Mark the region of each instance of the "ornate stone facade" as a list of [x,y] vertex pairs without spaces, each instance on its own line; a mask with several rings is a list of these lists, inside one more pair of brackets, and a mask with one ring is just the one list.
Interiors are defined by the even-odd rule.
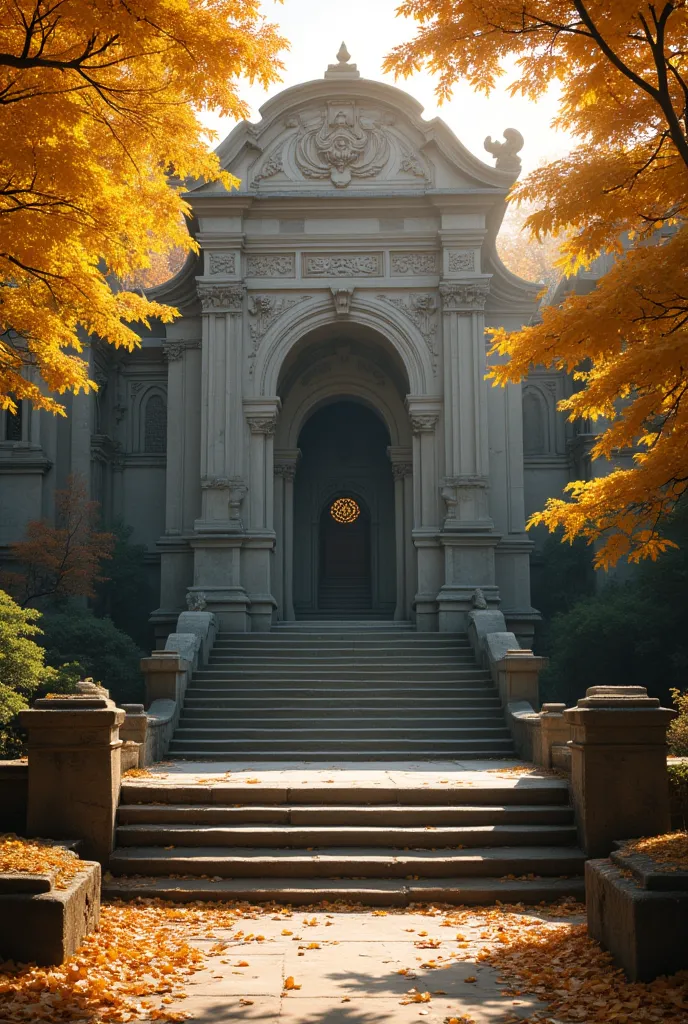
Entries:
[[[570,452],[578,452],[555,405],[566,393],[562,375],[537,369],[525,388],[494,389],[486,382],[486,327],[530,322],[538,289],[505,271],[496,253],[493,230],[518,169],[521,137],[507,130],[503,143],[488,141],[496,166],[477,160],[439,120],[425,120],[415,99],[385,84],[363,80],[343,49],[322,80],[286,90],[266,103],[259,124],[239,124],[218,150],[224,167],[242,181],[239,189],[225,194],[200,183],[186,194],[203,251],[155,295],[181,311],[181,319],[143,332],[140,350],[115,354],[96,343],[88,355],[100,387],[98,397],[79,395],[70,400],[71,442],[58,444],[53,421],[24,407],[19,422],[0,417],[0,474],[12,472],[13,488],[0,499],[0,541],[17,540],[23,521],[43,515],[42,486],[54,487],[51,474],[81,473],[104,506],[105,521],[120,517],[132,526],[161,597],[152,618],[160,637],[172,627],[189,591],[202,592],[223,629],[264,630],[275,620],[318,613],[321,580],[350,570],[362,574],[373,614],[413,621],[419,630],[462,630],[478,589],[490,607],[498,601],[522,637],[532,622],[524,491],[533,480],[529,509],[567,483]],[[332,542],[328,508],[338,496],[356,502],[359,541]]]

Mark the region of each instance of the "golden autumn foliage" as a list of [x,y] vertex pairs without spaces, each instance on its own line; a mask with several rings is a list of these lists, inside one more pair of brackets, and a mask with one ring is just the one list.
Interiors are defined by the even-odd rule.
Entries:
[[509,65],[516,68],[511,90],[535,101],[554,83],[561,89],[557,125],[575,137],[576,147],[566,156],[534,171],[512,189],[511,200],[535,205],[526,222],[535,238],[563,236],[561,270],[571,276],[603,253],[615,253],[616,263],[591,294],[572,296],[560,307],[545,309],[542,322],[513,333],[494,331],[492,354],[505,359],[494,362],[490,374],[497,384],[522,380],[534,364],[551,366],[575,374],[576,392],[560,404],[571,420],[602,421],[592,457],[612,457],[618,450],[634,450],[634,467],[569,485],[569,500],[553,499],[530,522],[562,529],[566,540],[579,536],[599,543],[595,563],[606,568],[625,556],[632,561],[655,557],[672,543],[661,535],[661,522],[688,486],[688,229],[685,225],[688,189],[688,8],[684,0],[613,0],[405,0],[398,10],[419,23],[415,37],[390,53],[385,68],[406,76],[425,66],[439,75],[439,95],[446,98],[459,78],[488,93]]
[[197,114],[206,106],[240,119],[248,113],[237,92],[240,75],[267,84],[277,79],[281,64],[276,56],[285,44],[274,26],[261,19],[258,0],[0,0],[0,292],[0,408],[14,409],[17,399],[30,399],[36,407],[58,412],[63,409],[52,393],[93,389],[80,353],[89,333],[129,350],[138,343],[130,323],[148,323],[153,316],[169,323],[175,311],[111,283],[145,274],[177,247],[187,253],[195,247],[184,225],[183,181],[202,178],[234,184],[207,146],[213,134],[202,127]]

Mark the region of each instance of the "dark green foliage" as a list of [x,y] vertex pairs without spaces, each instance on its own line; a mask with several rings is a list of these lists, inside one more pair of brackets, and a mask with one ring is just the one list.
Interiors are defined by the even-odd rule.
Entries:
[[146,549],[145,545],[128,542],[134,530],[120,520],[115,522],[110,531],[116,538],[112,556],[104,568],[105,580],[97,586],[97,598],[94,610],[99,617],[109,616],[117,628],[128,634],[141,649],[149,649],[152,642],[148,620],[155,602],[144,560]]
[[688,829],[688,763],[684,762],[669,763],[668,769],[670,797],[671,825],[672,829]]
[[688,605],[688,508],[680,507],[667,525],[665,532],[681,545],[679,549],[666,552],[655,563],[645,562],[630,581],[622,584],[608,584],[596,594],[579,600],[567,611],[554,617],[549,625],[545,652],[550,658],[550,665],[541,677],[541,696],[543,700],[560,700],[572,705],[591,685],[643,685],[666,706],[670,706],[672,688],[684,689],[688,667],[688,630],[685,625]]
[[40,623],[44,636],[40,641],[45,648],[47,663],[54,666],[68,664],[80,679],[90,678],[107,688],[116,702],[140,702],[143,698],[143,686],[139,663],[142,653],[130,636],[116,627],[110,617],[98,618],[89,611],[75,605],[68,605],[64,610],[46,613]]

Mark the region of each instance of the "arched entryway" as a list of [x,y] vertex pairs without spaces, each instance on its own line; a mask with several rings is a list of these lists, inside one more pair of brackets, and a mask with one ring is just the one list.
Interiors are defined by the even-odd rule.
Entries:
[[360,402],[342,398],[330,402],[313,413],[302,428],[298,442],[301,455],[294,485],[294,608],[297,617],[308,618],[319,617],[330,618],[393,617],[396,595],[394,482],[388,452],[390,441],[387,427],[377,414]]

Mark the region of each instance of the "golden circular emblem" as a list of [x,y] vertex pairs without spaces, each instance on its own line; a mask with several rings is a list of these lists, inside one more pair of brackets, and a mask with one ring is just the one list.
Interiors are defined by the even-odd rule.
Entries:
[[347,497],[340,497],[334,501],[330,508],[330,513],[332,517],[337,523],[346,525],[355,522],[358,518],[360,514],[360,508],[358,504],[354,499]]

